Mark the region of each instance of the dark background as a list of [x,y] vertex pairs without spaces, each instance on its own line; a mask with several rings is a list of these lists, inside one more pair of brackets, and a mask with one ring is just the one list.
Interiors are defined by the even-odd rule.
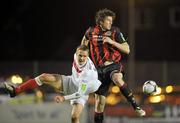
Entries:
[[[117,17],[114,24],[119,27],[126,37],[128,37],[128,4],[127,0],[51,0],[39,0],[35,1],[29,0],[7,0],[0,3],[1,10],[0,29],[0,61],[20,61],[47,60],[60,61],[58,60],[68,61],[72,59],[75,48],[79,45],[86,30],[89,26],[94,25],[94,16],[96,11],[103,8],[107,8],[116,12]],[[152,60],[159,61],[163,60],[174,61],[180,61],[179,43],[180,39],[180,1],[178,0],[136,0],[136,14],[135,50],[135,60]],[[171,20],[170,11],[171,8],[178,8],[173,19],[179,24],[174,26],[170,21]]]

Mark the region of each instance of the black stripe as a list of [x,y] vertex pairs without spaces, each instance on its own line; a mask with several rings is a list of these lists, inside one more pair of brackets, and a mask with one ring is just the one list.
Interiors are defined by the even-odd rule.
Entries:
[[[99,39],[102,41],[98,41],[98,46],[100,57],[101,58],[103,63],[106,61],[105,54],[103,47],[103,39]],[[99,32],[98,36],[103,36],[103,33],[100,29]]]
[[95,62],[95,63],[98,67],[99,64],[97,58],[97,52],[96,54],[95,49],[92,44],[93,50],[93,55]]

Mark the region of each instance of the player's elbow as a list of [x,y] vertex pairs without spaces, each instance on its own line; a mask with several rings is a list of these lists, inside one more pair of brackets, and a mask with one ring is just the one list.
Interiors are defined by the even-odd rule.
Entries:
[[128,46],[124,51],[125,54],[130,54],[130,48]]
[[127,48],[127,52],[125,53],[130,54],[130,48]]

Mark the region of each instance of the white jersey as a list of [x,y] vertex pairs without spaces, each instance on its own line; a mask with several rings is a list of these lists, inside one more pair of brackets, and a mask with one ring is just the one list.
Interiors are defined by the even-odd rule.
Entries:
[[76,54],[74,54],[74,60],[72,68],[72,73],[71,78],[72,76],[72,81],[78,88],[77,93],[73,93],[75,94],[65,96],[66,101],[68,99],[72,99],[77,98],[83,95],[89,95],[87,94],[92,93],[94,92],[98,89],[101,84],[102,83],[98,80],[98,76],[97,71],[93,63],[90,59],[89,56],[87,62],[83,65],[79,66],[76,59]]

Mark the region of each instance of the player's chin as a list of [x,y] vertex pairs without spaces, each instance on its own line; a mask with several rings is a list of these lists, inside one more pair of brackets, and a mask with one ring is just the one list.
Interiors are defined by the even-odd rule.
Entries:
[[79,64],[80,66],[84,64],[84,62],[79,62]]
[[111,26],[109,26],[108,25],[107,30],[110,30],[111,28]]

